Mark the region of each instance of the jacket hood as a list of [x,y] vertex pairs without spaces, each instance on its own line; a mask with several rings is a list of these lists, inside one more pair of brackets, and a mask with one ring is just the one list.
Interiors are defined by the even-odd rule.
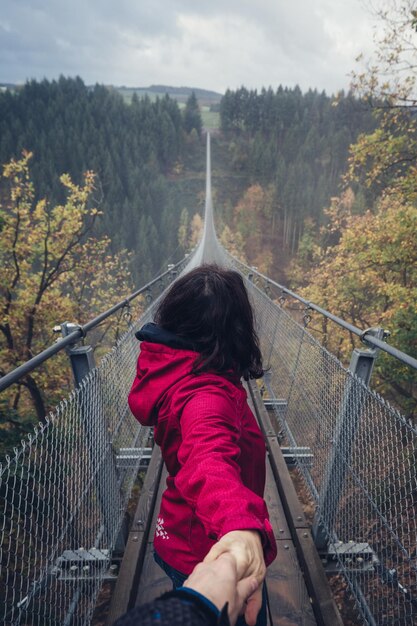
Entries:
[[138,340],[161,344],[174,348],[179,349],[191,350],[195,351],[195,348],[192,342],[188,340],[178,336],[171,332],[160,327],[154,323],[146,323],[140,330],[135,333],[135,336]]
[[131,411],[141,424],[151,426],[156,424],[158,416],[158,410],[174,386],[185,377],[191,374],[194,363],[199,353],[194,350],[192,343],[174,334],[159,327],[153,323],[148,323],[135,335],[141,342],[140,353],[137,364],[137,372],[128,399]]

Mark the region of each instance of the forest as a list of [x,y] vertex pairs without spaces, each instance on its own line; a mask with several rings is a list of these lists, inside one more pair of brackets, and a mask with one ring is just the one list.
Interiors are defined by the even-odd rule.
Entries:
[[[353,75],[351,91],[331,96],[313,89],[304,93],[297,87],[228,90],[213,110],[219,110],[219,128],[212,133],[213,188],[217,230],[223,245],[262,271],[360,327],[380,325],[391,330],[391,343],[412,355],[417,356],[417,311],[416,178],[417,140],[413,69],[404,75],[403,53],[414,52],[415,22],[403,12],[401,23],[383,15],[385,37],[379,43],[377,64],[365,72]],[[149,96],[124,98],[115,89],[99,85],[87,87],[80,78],[61,77],[56,81],[31,81],[19,88],[0,92],[0,162],[4,164],[0,188],[0,239],[2,318],[0,325],[0,373],[9,371],[52,342],[50,328],[67,318],[82,321],[110,305],[184,255],[197,242],[203,217],[205,164],[204,131],[199,101],[193,91],[180,106],[173,93],[150,100]],[[1,398],[2,429],[19,437],[23,420],[39,419],[51,403],[62,395],[62,375],[44,369]],[[411,417],[416,415],[416,375],[400,365],[394,367],[381,358],[375,385]],[[317,325],[313,330],[324,344],[346,362],[354,340]],[[47,380],[48,401],[40,390]],[[389,53],[397,42],[396,56]]]
[[[177,231],[199,210],[198,199],[204,189],[204,142],[201,138],[202,122],[195,94],[191,94],[183,110],[169,95],[152,101],[146,96],[139,99],[135,93],[128,103],[115,91],[99,85],[89,89],[81,80],[61,77],[58,81],[29,82],[16,92],[7,91],[0,94],[0,162],[7,163],[12,157],[18,159],[24,149],[32,153],[31,170],[37,197],[48,197],[51,202],[63,202],[63,190],[59,178],[63,173],[69,174],[75,183],[80,183],[84,171],[94,171],[95,177],[94,201],[102,214],[94,226],[95,234],[110,236],[112,251],[128,250],[132,253],[131,270],[135,282],[146,280],[173,256],[184,253],[184,240],[178,251]],[[215,134],[213,167],[218,176],[219,215],[230,223],[231,209],[259,184],[266,192],[273,227],[268,235],[277,237],[277,248],[294,255],[303,232],[305,217],[322,220],[323,209],[339,189],[340,177],[346,168],[349,146],[359,134],[374,127],[374,120],[368,109],[355,96],[341,94],[335,107],[335,99],[317,91],[302,93],[299,88],[290,89],[280,86],[275,92],[270,88],[259,93],[242,88],[235,92],[227,91],[220,103],[221,133]],[[241,215],[241,224],[233,224],[234,230],[245,232],[245,216]],[[249,257],[254,255],[249,241],[246,247]],[[283,265],[280,256],[274,266]]]
[[[270,88],[257,93],[243,87],[234,92],[228,90],[220,103],[221,128],[227,140],[228,161],[235,172],[246,176],[246,188],[235,207],[233,216],[226,210],[225,218],[232,230],[240,232],[245,240],[244,251],[255,265],[259,265],[266,273],[271,272],[284,278],[288,261],[297,251],[307,223],[311,220],[320,225],[325,221],[324,209],[341,188],[341,176],[346,171],[349,147],[361,133],[371,131],[375,125],[374,117],[364,102],[350,94],[340,93],[337,99],[312,90],[303,94],[298,87],[291,89],[280,86],[275,92]],[[363,193],[358,193],[355,201],[358,208],[364,203]],[[259,223],[263,228],[254,229],[254,221]],[[258,236],[248,236],[258,232]]]
[[191,136],[189,144],[201,134],[201,121],[195,96],[191,95],[182,114],[176,101],[167,96],[152,102],[147,96],[141,99],[134,95],[128,105],[117,91],[98,85],[89,89],[80,78],[73,79],[61,77],[58,81],[27,82],[21,89],[0,93],[0,161],[6,164],[12,157],[18,160],[23,150],[33,153],[31,169],[37,197],[47,197],[52,202],[62,202],[64,196],[59,177],[64,173],[69,174],[75,183],[80,183],[84,172],[93,170],[95,177],[94,200],[102,215],[95,225],[96,235],[111,235],[112,251],[132,250],[131,270],[135,281],[146,279],[176,252],[177,243],[172,234],[178,227],[180,210],[184,207],[179,205],[175,193],[171,193],[167,174],[174,169],[183,152],[193,129],[195,134]]

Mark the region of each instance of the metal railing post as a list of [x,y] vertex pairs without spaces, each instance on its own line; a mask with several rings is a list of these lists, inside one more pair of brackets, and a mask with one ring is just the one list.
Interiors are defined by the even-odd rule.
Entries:
[[[83,380],[95,367],[93,348],[89,345],[77,346],[71,345],[66,348],[71,363],[75,384],[81,393],[81,413],[90,461],[95,472],[95,482],[103,520],[103,539],[110,548],[113,542],[112,531],[112,520],[117,519],[121,504],[119,492],[114,490],[114,486],[118,484],[118,474],[111,440],[110,440],[105,420],[104,404],[101,389],[93,411],[83,390]],[[61,325],[62,333],[64,337],[78,328],[76,324],[66,322]],[[124,538],[119,534],[116,541],[116,550],[123,552],[125,544]],[[95,467],[98,463],[100,467]]]
[[[347,468],[349,464],[356,433],[359,423],[364,397],[364,388],[357,384],[355,378],[362,380],[364,384],[368,386],[374,365],[379,349],[373,347],[369,349],[353,349],[349,370],[353,376],[348,377],[340,409],[336,421],[333,443],[320,492],[317,512],[312,531],[317,550],[326,552],[328,545],[333,533],[339,502],[342,496]],[[364,332],[382,340],[387,335],[383,328],[372,328]]]
[[[90,371],[95,368],[95,363],[93,350],[90,345],[77,346],[73,344],[66,348],[66,352],[69,357],[74,379],[75,385],[77,388],[80,386],[81,382]],[[62,337],[70,335],[73,331],[79,329],[78,325],[68,322],[64,322],[61,326]]]

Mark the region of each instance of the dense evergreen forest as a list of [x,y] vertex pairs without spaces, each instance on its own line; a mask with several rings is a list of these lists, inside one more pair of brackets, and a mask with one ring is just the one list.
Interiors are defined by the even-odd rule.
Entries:
[[[135,282],[142,283],[165,263],[175,257],[178,244],[176,238],[181,212],[184,208],[184,193],[179,196],[169,183],[167,174],[174,169],[185,148],[192,151],[192,139],[197,140],[201,130],[201,121],[195,96],[191,93],[190,100],[182,114],[176,101],[167,96],[151,101],[147,96],[139,100],[135,94],[129,104],[114,90],[98,85],[92,88],[86,87],[80,78],[73,79],[61,77],[58,81],[32,81],[15,91],[6,91],[0,94],[0,162],[4,164],[12,158],[20,158],[23,149],[33,152],[31,168],[38,197],[46,196],[52,202],[63,202],[63,189],[58,177],[65,172],[78,184],[84,171],[93,170],[97,176],[93,200],[104,215],[95,224],[96,235],[110,235],[113,250],[127,249],[133,251],[132,271]],[[197,135],[187,139],[194,129]]]
[[[304,94],[298,87],[291,89],[280,86],[277,90],[264,89],[260,92],[250,91],[243,87],[236,91],[227,91],[221,102],[220,109],[222,131],[229,140],[230,161],[236,172],[245,173],[254,194],[263,199],[264,209],[257,203],[260,223],[264,226],[252,251],[246,243],[245,251],[255,262],[257,256],[262,256],[261,249],[270,249],[270,261],[263,270],[274,270],[274,275],[282,274],[284,260],[296,252],[307,219],[320,224],[325,222],[324,209],[329,205],[331,197],[337,195],[341,188],[341,177],[346,170],[349,147],[361,133],[374,129],[375,121],[368,106],[351,95],[340,94],[337,99],[312,90]],[[230,225],[247,234],[243,224],[245,217],[245,198],[239,214],[235,213],[232,220],[226,218]],[[355,196],[358,209],[364,202],[362,191]]]
[[[154,101],[134,95],[129,104],[114,90],[98,85],[90,89],[79,79],[61,78],[57,81],[29,82],[22,89],[0,93],[0,162],[5,163],[12,157],[18,158],[23,149],[33,152],[32,171],[37,193],[54,201],[62,201],[61,173],[67,172],[78,183],[84,171],[93,170],[97,175],[94,199],[103,215],[96,223],[97,234],[109,234],[114,252],[123,249],[133,251],[132,271],[135,282],[142,282],[172,258],[183,253],[185,242],[178,248],[177,230],[199,210],[198,199],[204,185],[190,178],[190,169],[204,175],[204,145],[199,140],[203,126],[195,94],[191,93],[185,109],[181,111],[176,101],[167,95]],[[368,110],[349,94],[336,100],[314,90],[303,94],[298,88],[290,89],[280,87],[276,90],[248,91],[243,87],[235,92],[227,91],[221,102],[220,111],[222,135],[215,138],[213,166],[218,175],[219,212],[232,229],[246,233],[244,209],[236,219],[235,206],[245,198],[245,192],[257,183],[267,192],[266,222],[259,216],[270,246],[260,232],[258,246],[271,248],[272,268],[281,273],[285,254],[296,252],[306,217],[322,220],[323,209],[338,191],[341,175],[346,167],[348,148],[360,131],[371,129],[373,120]],[[245,245],[247,257],[255,263],[257,252],[249,240]]]

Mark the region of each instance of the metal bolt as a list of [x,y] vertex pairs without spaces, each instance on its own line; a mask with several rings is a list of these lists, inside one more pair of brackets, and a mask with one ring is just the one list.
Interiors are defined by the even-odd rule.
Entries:
[[132,541],[133,541],[137,542],[139,539],[139,537],[138,536],[134,536],[132,539]]
[[300,514],[298,517],[297,515],[297,520],[300,521],[302,520],[302,516]]
[[280,533],[284,533],[284,529],[281,529],[280,527],[279,531]]
[[284,549],[287,550],[289,550],[289,545],[284,545]]
[[117,564],[112,564],[109,569],[111,573],[115,573],[117,570],[117,566],[118,568]]
[[144,521],[140,519],[136,520],[136,525],[138,526],[142,526],[144,525]]
[[306,532],[304,532],[303,535],[304,538],[307,538],[308,537],[308,533]]

